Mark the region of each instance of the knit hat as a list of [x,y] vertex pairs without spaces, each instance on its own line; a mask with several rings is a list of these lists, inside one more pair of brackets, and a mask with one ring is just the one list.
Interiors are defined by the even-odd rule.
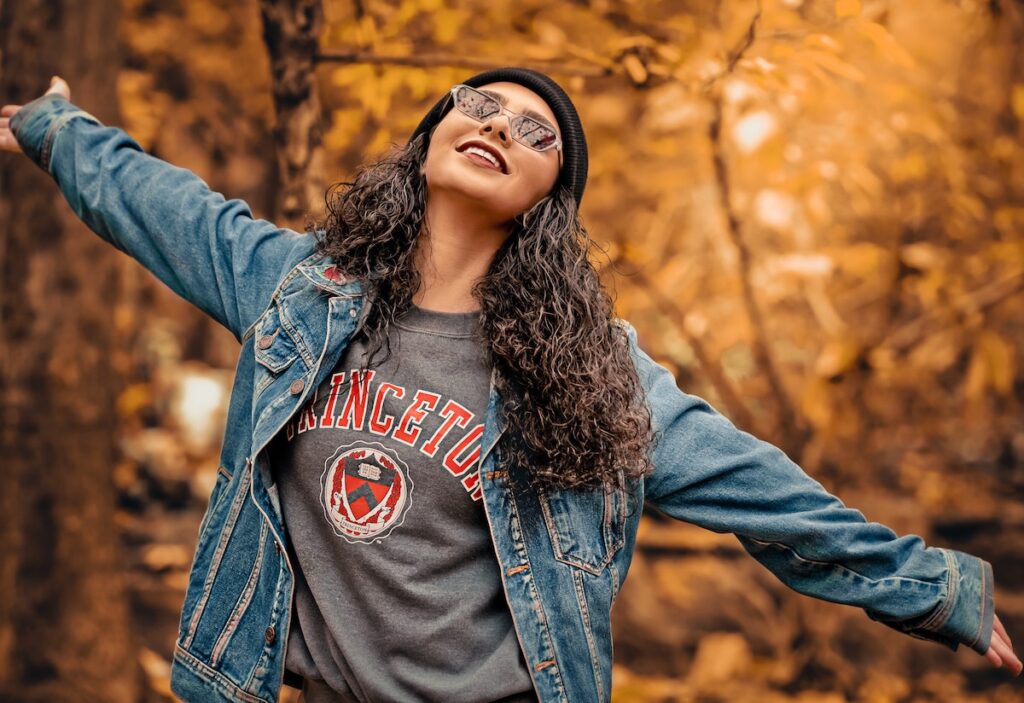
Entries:
[[[525,86],[543,98],[556,117],[561,134],[563,157],[563,163],[557,184],[564,184],[571,189],[579,206],[587,179],[588,167],[587,145],[581,122],[574,106],[567,94],[555,81],[543,74],[528,68],[506,67],[482,72],[463,81],[467,86],[476,87],[495,82],[512,82]],[[450,94],[441,98],[425,116],[411,136],[410,142],[422,133],[426,133],[428,141],[430,130],[453,108]]]

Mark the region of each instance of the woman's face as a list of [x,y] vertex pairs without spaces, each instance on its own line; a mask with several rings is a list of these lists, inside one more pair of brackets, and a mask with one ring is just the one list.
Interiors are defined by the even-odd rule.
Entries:
[[[542,122],[547,121],[561,138],[555,116],[547,104],[538,94],[519,84],[508,82],[496,82],[477,87],[504,102],[504,110],[481,123],[453,107],[437,125],[432,135],[422,171],[426,177],[428,193],[442,190],[456,192],[479,203],[480,207],[492,213],[494,222],[504,222],[529,209],[550,192],[558,178],[561,158],[559,150],[551,149],[540,152],[510,138],[510,113],[526,113]],[[503,165],[500,169],[493,166],[482,157],[469,154],[466,149],[474,144],[496,154]]]

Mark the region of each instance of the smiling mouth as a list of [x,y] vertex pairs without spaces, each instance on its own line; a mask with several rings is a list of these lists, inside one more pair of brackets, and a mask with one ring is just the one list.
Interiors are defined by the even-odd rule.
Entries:
[[491,146],[478,140],[473,140],[456,148],[456,151],[460,152],[475,164],[481,167],[495,170],[507,175],[507,165],[503,155]]

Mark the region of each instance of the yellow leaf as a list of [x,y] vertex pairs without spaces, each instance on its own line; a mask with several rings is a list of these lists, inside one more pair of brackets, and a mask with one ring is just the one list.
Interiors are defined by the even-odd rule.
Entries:
[[862,9],[861,2],[858,0],[837,0],[835,7],[835,11],[837,18],[843,19],[841,18],[855,17],[859,15]]
[[974,354],[979,354],[984,358],[985,375],[989,385],[998,393],[1003,395],[1007,394],[1012,390],[1015,373],[1015,358],[1013,346],[997,333],[991,330],[983,330],[976,338],[974,349]]
[[1013,86],[1011,99],[1013,111],[1018,120],[1024,120],[1024,84],[1017,84]]
[[892,162],[889,167],[889,174],[895,183],[901,184],[923,178],[928,175],[928,166],[923,156],[918,152],[910,152]]
[[850,63],[842,60],[830,53],[814,51],[816,52],[810,52],[810,57],[819,65],[836,75],[847,79],[857,83],[862,83],[866,80],[864,73]]
[[623,59],[623,65],[633,82],[638,85],[646,82],[648,75],[647,70],[637,56],[633,54],[627,54]]
[[936,333],[926,337],[909,353],[908,360],[910,366],[938,373],[943,372],[955,363],[962,349],[957,335],[949,330],[942,330]]
[[815,373],[824,378],[832,378],[845,372],[851,368],[857,360],[860,354],[860,347],[851,339],[835,339],[826,343],[815,363]]
[[917,242],[903,246],[900,252],[900,259],[909,266],[919,269],[929,269],[938,267],[948,259],[948,251],[929,242]]

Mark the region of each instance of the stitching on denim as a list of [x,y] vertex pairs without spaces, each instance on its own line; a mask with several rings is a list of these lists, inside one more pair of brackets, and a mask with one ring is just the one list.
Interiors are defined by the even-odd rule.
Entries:
[[578,558],[566,555],[561,544],[561,533],[555,524],[550,505],[548,492],[544,489],[538,489],[538,499],[541,509],[542,516],[548,531],[554,557],[558,561],[588,571],[596,576],[607,565],[603,562],[600,567],[588,564]]
[[274,303],[285,286],[299,274],[299,267],[311,259],[319,255],[315,253],[308,256],[293,267],[279,283],[273,292],[269,301],[266,307],[249,326],[243,335],[242,342],[255,331],[255,327]]
[[322,255],[315,254],[303,261],[300,265],[302,275],[306,278],[318,288],[329,292],[336,297],[348,299],[359,297],[359,294],[339,293],[337,288],[326,285],[318,281],[311,275],[306,270],[313,267],[305,263],[311,259]]
[[189,625],[187,636],[182,644],[186,647],[191,646],[200,620],[210,596],[213,584],[219,570],[219,567],[229,541],[232,536],[247,493],[247,481],[251,481],[251,471],[245,471],[241,478],[241,482],[221,533],[220,538],[204,583],[203,593],[196,607]]
[[959,565],[952,552],[946,549],[940,549],[947,564],[947,583],[945,600],[932,616],[919,627],[931,632],[937,632],[947,622],[959,593],[959,578],[960,574]]
[[66,125],[75,117],[82,117],[87,119],[98,125],[100,124],[98,120],[87,112],[80,110],[76,110],[59,115],[48,128],[42,143],[40,153],[40,164],[46,172],[52,176],[53,174],[50,169],[52,150],[57,137]]
[[[288,552],[284,545],[284,536],[276,531],[267,513],[256,499],[254,489],[254,482],[250,482],[249,489],[253,503],[260,512],[275,538],[282,546],[281,554],[284,560],[288,573],[291,578],[288,597],[287,614],[284,619],[285,625],[281,640],[287,646],[291,622],[290,617],[292,603],[294,596],[294,588],[295,582],[293,569]],[[279,659],[280,664],[278,674],[278,681],[283,681],[285,669],[285,657],[283,653]],[[278,615],[278,609],[279,599],[275,593],[275,602],[272,611],[272,620],[276,622]],[[265,645],[265,652],[269,645]]]
[[981,566],[981,580],[980,603],[980,609],[981,617],[979,618],[978,627],[975,636],[969,645],[972,649],[981,638],[984,624],[984,620],[986,601],[986,570],[983,563]]
[[223,466],[219,466],[217,472],[218,477],[211,494],[207,509],[202,519],[199,529],[199,541],[196,548],[196,553],[198,554],[207,540],[204,538],[207,526],[220,504],[228,493],[229,485],[230,487],[231,476]]
[[[254,357],[257,363],[277,376],[290,366],[300,356],[301,351],[296,344],[295,352],[279,362],[275,362],[268,350],[261,349],[257,342],[254,346]],[[278,315],[278,323],[273,332],[268,334],[262,334],[260,338],[267,337],[278,338],[284,326],[281,322],[282,315],[279,303],[275,302],[261,317],[259,326],[261,331],[267,319],[276,308]],[[286,334],[286,346],[289,340],[294,343],[294,336]]]
[[176,644],[174,658],[182,665],[198,677],[211,684],[221,687],[226,695],[247,703],[270,703],[268,700],[248,693],[235,684],[223,674],[215,670],[184,649],[180,644]]
[[239,623],[246,613],[250,604],[262,570],[262,564],[266,545],[268,528],[266,521],[261,521],[261,529],[259,539],[259,545],[254,563],[247,581],[238,598],[230,616],[211,653],[211,664],[216,666],[227,644],[235,632]]
[[[542,637],[548,651],[554,653],[555,651],[551,638],[547,615],[544,611],[542,602],[536,590],[536,581],[531,578],[526,581],[526,586],[529,591],[535,613],[541,629]],[[510,514],[518,531],[522,536],[522,524],[514,492],[507,490],[504,494],[508,501]],[[532,564],[524,539],[515,540],[517,551],[530,567],[532,575]],[[553,671],[555,679],[555,687],[561,699],[565,699],[564,684],[562,680],[559,666],[554,666]]]
[[304,340],[288,317],[285,307],[278,300],[278,305],[279,321],[282,328],[284,328],[295,345],[299,353],[308,367],[312,368],[314,361],[312,354],[306,345]]
[[941,586],[937,586],[933,583],[905,577],[886,577],[879,579],[873,579],[862,574],[839,563],[806,558],[802,556],[794,549],[788,545],[780,542],[760,540],[752,537],[740,534],[747,539],[753,542],[764,545],[768,545],[782,548],[789,551],[798,559],[807,563],[819,564],[843,570],[873,583],[878,583],[891,580],[918,583],[941,589]]
[[586,639],[591,659],[591,663],[598,694],[598,703],[604,703],[604,688],[599,659],[590,622],[589,610],[586,601],[585,591],[582,580],[583,576],[581,571],[575,570],[573,574],[574,589],[581,614]]
[[613,508],[610,508],[611,494],[604,492],[603,503],[602,528],[601,532],[605,554],[597,564],[589,564],[580,557],[575,557],[566,554],[562,547],[560,539],[561,533],[555,524],[547,490],[539,489],[538,495],[542,516],[548,531],[554,554],[556,560],[566,564],[586,571],[597,576],[608,567],[615,555],[624,545],[624,519],[619,521],[619,534],[615,535],[613,527],[609,524],[612,520]]
[[615,560],[611,560],[608,564],[608,568],[611,572],[611,603],[614,604],[616,598],[618,598],[618,592],[624,586],[618,579],[618,567],[615,566]]

